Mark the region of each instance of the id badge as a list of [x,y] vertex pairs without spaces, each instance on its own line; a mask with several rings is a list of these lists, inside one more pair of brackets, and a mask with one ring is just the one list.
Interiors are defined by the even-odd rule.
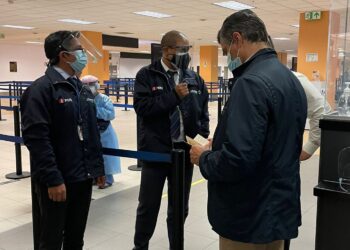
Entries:
[[80,140],[83,141],[83,139],[82,126],[80,125],[77,126],[78,135]]

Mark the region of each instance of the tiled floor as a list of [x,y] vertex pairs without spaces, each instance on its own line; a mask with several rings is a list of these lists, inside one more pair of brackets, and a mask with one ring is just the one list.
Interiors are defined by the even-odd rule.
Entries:
[[[116,176],[117,184],[111,188],[104,190],[94,190],[93,196],[94,200],[91,207],[85,239],[86,243],[84,249],[99,250],[126,250],[132,248],[134,228],[140,173],[127,170],[128,166],[137,163],[134,159],[122,158],[122,174]],[[30,183],[28,179],[8,183],[4,175],[15,170],[14,144],[0,141],[0,157],[1,161],[0,170],[0,250],[27,250],[32,249],[31,209],[30,200]],[[206,202],[207,196],[206,185],[197,169],[195,169],[190,201],[190,213],[185,228],[185,250],[197,250],[204,249],[211,250],[218,249],[218,237],[211,229],[206,216]],[[301,170],[302,182],[302,197],[303,225],[300,229],[300,234],[298,238],[292,241],[292,250],[314,250],[315,221],[316,211],[316,199],[312,193],[317,182],[318,170],[318,156],[315,156],[308,161],[302,164]],[[134,150],[136,148],[135,117],[134,111],[122,111],[118,109],[117,118],[113,123],[119,137],[121,148]],[[168,245],[166,225],[166,197],[164,197],[155,233],[150,244],[150,250],[168,249]],[[12,120],[11,114],[6,114],[7,121],[0,121],[0,134],[13,135]],[[212,132],[217,122],[216,103],[210,103],[211,126]],[[28,171],[28,153],[25,147],[22,147],[23,168]]]

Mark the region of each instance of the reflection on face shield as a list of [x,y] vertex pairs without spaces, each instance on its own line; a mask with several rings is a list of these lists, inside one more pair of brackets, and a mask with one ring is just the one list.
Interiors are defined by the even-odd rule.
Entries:
[[191,59],[190,55],[187,53],[181,53],[173,55],[171,62],[174,65],[179,69],[184,70],[186,70],[188,67],[190,63]]
[[189,54],[189,50],[190,50],[192,46],[188,45],[184,46],[178,46],[172,47],[170,48],[175,49],[175,54],[173,54],[171,61],[172,64],[177,68],[182,70],[186,70],[188,67],[191,60],[191,58]]
[[102,53],[96,49],[96,48],[83,34],[78,31],[74,31],[76,32],[71,32],[71,34],[67,37],[64,40],[60,46],[60,48],[63,48],[63,50],[67,50],[68,52],[72,52],[78,50],[84,49],[86,53],[88,62],[91,63],[97,63],[102,57]]

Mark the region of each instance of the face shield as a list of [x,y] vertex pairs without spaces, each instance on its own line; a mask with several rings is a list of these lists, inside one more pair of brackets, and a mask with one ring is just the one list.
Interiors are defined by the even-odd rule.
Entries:
[[98,50],[96,48],[83,34],[78,31],[74,31],[76,32],[71,32],[71,34],[63,40],[62,44],[57,48],[63,51],[74,52],[78,50],[81,50],[85,52],[89,63],[97,63],[102,57],[102,53]]
[[171,47],[171,49],[175,49],[175,55],[174,53],[171,62],[175,67],[179,69],[184,70],[188,69],[191,60],[192,46],[188,45],[184,46],[179,46]]

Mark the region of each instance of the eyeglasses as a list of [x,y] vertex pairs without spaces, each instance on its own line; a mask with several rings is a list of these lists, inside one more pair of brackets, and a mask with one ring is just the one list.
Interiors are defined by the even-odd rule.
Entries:
[[176,49],[176,53],[188,53],[189,51],[189,50],[193,47],[189,45],[187,46],[171,46],[168,48]]

